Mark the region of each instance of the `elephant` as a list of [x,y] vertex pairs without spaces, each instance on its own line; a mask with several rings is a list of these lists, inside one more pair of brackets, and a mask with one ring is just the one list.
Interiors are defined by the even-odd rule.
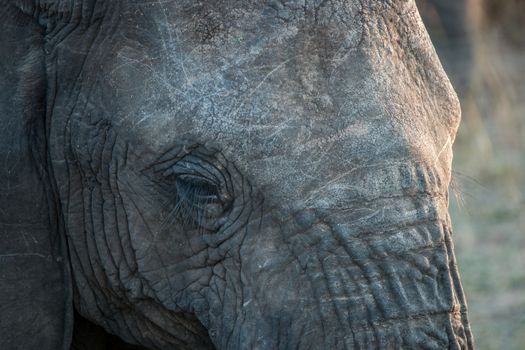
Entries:
[[451,177],[452,146],[460,121],[459,101],[436,55],[413,0],[225,0],[209,1],[167,0],[5,0],[0,11],[0,134],[1,193],[0,206],[0,349],[358,349],[362,348],[473,349],[474,345],[452,239],[452,226],[448,211],[448,187]]

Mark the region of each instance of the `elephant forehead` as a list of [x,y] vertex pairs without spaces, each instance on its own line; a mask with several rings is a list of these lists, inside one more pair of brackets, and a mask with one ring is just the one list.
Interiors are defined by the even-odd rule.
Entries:
[[[391,102],[389,96],[378,91],[378,75],[365,67],[367,63],[357,55],[353,55],[353,62],[360,62],[344,69],[334,69],[333,74],[326,70],[325,63],[316,53],[293,55],[290,59],[268,58],[258,66],[244,67],[228,70],[206,70],[195,80],[184,87],[165,87],[165,80],[158,77],[141,80],[147,83],[144,89],[112,100],[111,104],[122,103],[115,116],[130,134],[130,140],[138,140],[155,154],[183,139],[217,148],[234,155],[240,159],[263,160],[286,158],[308,159],[318,151],[340,153],[339,159],[349,159],[357,156],[366,149],[376,152],[392,150],[392,145],[405,146],[402,138],[407,137],[391,117],[384,114]],[[400,114],[398,124],[409,127]],[[382,138],[391,141],[389,146],[377,141]],[[187,71],[204,68],[188,66]],[[409,114],[407,110],[398,112]]]
[[[119,131],[138,151],[153,157],[183,142],[203,145],[219,149],[262,187],[280,177],[306,188],[327,177],[336,177],[352,168],[374,163],[403,161],[408,159],[431,162],[443,156],[445,167],[449,162],[450,128],[436,120],[435,116],[452,112],[437,105],[428,106],[431,82],[418,71],[417,60],[402,54],[417,47],[429,47],[429,42],[416,30],[404,34],[413,39],[412,47],[405,46],[375,24],[367,24],[368,40],[363,40],[364,19],[357,16],[361,2],[329,2],[316,8],[312,20],[305,20],[305,14],[290,4],[231,2],[225,7],[206,4],[190,5],[184,2],[162,2],[130,3],[128,15],[113,36],[111,52],[105,56],[100,103],[112,112]],[[227,28],[218,27],[204,39],[195,37],[199,21],[212,21],[211,17],[222,23],[226,17],[236,18]],[[436,70],[436,61],[431,59],[426,69]],[[283,21],[278,12],[289,11],[289,18]],[[441,85],[442,75],[433,84]],[[330,12],[335,8],[341,10],[339,14]],[[207,22],[202,29],[209,30]],[[400,22],[400,28],[409,26]]]
[[[408,104],[412,101],[387,101],[391,97],[379,89],[374,93],[372,83],[363,90],[348,91],[347,101],[339,106],[338,96],[326,94],[320,108],[308,108],[309,99],[290,94],[288,90],[277,90],[270,86],[271,93],[252,95],[246,106],[242,106],[242,98],[230,99],[228,103],[200,103],[194,108],[169,110],[159,115],[157,111],[143,114],[147,120],[127,128],[129,143],[153,157],[181,144],[189,146],[202,145],[210,149],[218,149],[230,160],[258,187],[270,187],[274,197],[290,198],[310,192],[325,182],[338,179],[338,183],[351,183],[355,174],[364,174],[353,170],[365,167],[377,168],[384,165],[407,162],[418,162],[449,169],[451,144],[448,128],[422,127],[421,122],[428,119],[425,110]],[[233,108],[238,108],[234,114],[229,111]]]

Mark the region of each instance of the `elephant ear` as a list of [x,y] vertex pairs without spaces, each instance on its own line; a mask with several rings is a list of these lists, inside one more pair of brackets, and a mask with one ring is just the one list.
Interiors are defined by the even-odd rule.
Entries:
[[43,31],[36,21],[23,10],[29,3],[25,0],[15,1],[8,0],[1,5],[0,12],[0,318],[0,349],[69,349],[73,317],[70,278],[67,253],[54,184],[50,171],[46,141],[46,87],[45,58],[43,50]]

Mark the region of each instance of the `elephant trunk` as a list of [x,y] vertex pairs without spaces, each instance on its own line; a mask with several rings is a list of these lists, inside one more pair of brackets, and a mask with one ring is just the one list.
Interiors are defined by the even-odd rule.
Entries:
[[[455,260],[451,238],[451,227],[447,209],[447,195],[420,188],[421,192],[406,190],[402,195],[380,195],[370,201],[360,201],[337,207],[304,206],[273,219],[286,248],[264,245],[262,237],[250,250],[243,253],[251,258],[243,265],[244,273],[241,278],[253,280],[254,289],[244,289],[242,306],[236,318],[241,329],[230,330],[229,343],[218,343],[220,348],[235,348],[247,346],[256,349],[308,349],[400,348],[453,349],[473,347],[466,311],[466,306]],[[246,320],[242,314],[259,315],[258,320]]]

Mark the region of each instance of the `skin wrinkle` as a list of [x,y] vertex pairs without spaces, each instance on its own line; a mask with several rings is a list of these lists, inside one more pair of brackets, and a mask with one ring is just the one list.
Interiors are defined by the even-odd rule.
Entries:
[[[108,231],[107,225],[114,226],[114,223],[108,223],[106,217],[106,213],[113,210],[115,205],[114,200],[110,203],[104,201],[102,205],[101,225],[103,234],[104,241],[100,243],[106,248],[106,254],[109,258],[113,269],[113,271],[107,275],[111,278],[111,284],[120,284],[119,264],[115,258],[111,248],[107,231]],[[101,172],[105,170],[109,172],[109,165],[111,162],[111,154],[113,154],[113,150],[108,151],[105,155],[108,142],[112,143],[111,144],[110,148],[114,148],[115,144],[115,138],[111,141],[108,141],[108,129],[103,130],[104,138],[100,146],[99,155],[95,155],[95,159],[99,161],[98,171]],[[109,182],[110,177],[108,172],[107,175],[108,182],[101,182],[101,196],[104,197],[103,193],[108,191],[111,193]],[[123,255],[120,251],[118,255]],[[107,168],[108,169],[102,169],[102,167]],[[117,242],[117,246],[121,245]],[[97,172],[93,170],[95,174]]]
[[[131,244],[131,239],[129,230],[129,226],[128,215],[124,206],[123,202],[123,198],[120,193],[118,169],[119,169],[118,160],[116,160],[114,164],[116,164],[114,171],[114,180],[111,184],[113,193],[115,197],[115,203],[117,203],[117,198],[119,199],[119,203],[116,207],[116,217],[118,224],[117,230],[125,235],[126,235],[126,240],[119,241],[121,245],[122,253],[124,256],[124,260],[129,273],[132,278],[138,278],[136,275],[137,270],[136,261],[136,255],[134,250]],[[123,216],[122,223],[118,218]],[[122,215],[118,215],[119,209]]]
[[[238,279],[241,283],[240,282],[241,299],[239,303],[243,307],[239,306],[240,310],[247,305],[245,294],[245,290],[244,286],[249,286],[248,278],[243,278],[243,273],[244,273],[241,256],[241,248],[245,243],[246,236],[248,235],[248,226],[244,224],[244,233],[242,238],[237,248],[237,257],[239,266],[238,268],[239,274]],[[252,221],[251,217],[254,211],[250,211],[247,217],[247,222]],[[249,190],[248,198],[253,198],[252,194],[252,190],[251,186],[248,186]],[[241,320],[237,323],[242,324],[245,320]],[[243,344],[239,338],[238,344]],[[244,187],[243,188],[243,194],[244,192]]]
[[[86,199],[84,192],[86,189],[83,185],[81,189],[82,193],[82,198],[84,199],[82,202],[83,207],[82,209],[84,213],[86,210],[85,197]],[[89,253],[90,245],[88,242],[89,237],[85,236],[83,241],[84,245],[88,250],[88,255]],[[98,266],[94,266],[90,264],[88,264],[89,269],[91,270],[89,274],[85,276],[94,275],[95,273],[94,268],[98,268]],[[87,220],[88,216],[84,215],[82,217],[83,223],[83,227],[87,227]],[[84,264],[81,264],[84,273],[87,270]],[[72,250],[78,255],[77,251],[78,252],[79,251],[78,247],[74,247],[77,248]],[[95,286],[94,283],[91,287],[92,290],[95,290]],[[81,173],[82,179],[84,175],[84,174]],[[72,244],[75,245],[75,243]],[[100,273],[99,276],[101,276]]]
[[[115,161],[113,157],[115,153],[115,143],[114,141],[110,155],[111,159],[108,164],[107,170],[108,180],[108,189],[111,194],[111,201],[114,207],[112,211],[113,226],[118,233],[123,232],[118,217],[118,213],[116,193],[114,191],[113,185],[111,179],[116,178],[116,173],[112,172],[112,168]],[[119,234],[120,239],[116,243],[116,258],[116,267],[117,275],[119,280],[123,280],[130,277],[123,276],[123,272],[124,273],[129,276],[130,267],[126,259],[126,255],[124,251],[122,235]],[[128,271],[123,271],[123,267],[124,263]],[[127,289],[122,285],[123,290]],[[114,250],[111,248],[110,252]],[[113,257],[115,254],[112,254]],[[109,248],[109,241],[108,246]]]
[[287,64],[292,60],[301,56],[299,55],[292,57],[285,60],[274,67],[270,72],[266,74],[260,82],[248,93],[247,94],[245,98],[241,100],[237,107],[235,107],[231,113],[231,117],[237,115],[239,111],[243,106],[246,101],[251,98],[251,97],[265,82],[272,74],[276,72]]
[[[299,254],[295,252],[293,246],[286,236],[281,233],[281,238],[285,244],[285,246],[289,251],[294,259],[300,263]],[[327,336],[327,333],[325,327],[326,320],[324,319],[325,315],[321,312],[321,320],[320,324],[321,330],[321,334],[325,340]],[[318,296],[318,292],[317,288],[313,288],[313,297],[319,310],[321,310],[320,297]],[[311,275],[306,271],[306,267],[303,267],[303,273],[307,276],[309,284],[313,287],[315,285]]]
[[[326,267],[325,263],[325,259],[319,259],[323,271],[324,281],[326,285],[329,292],[330,298],[329,300],[331,303],[335,313],[337,315],[339,323],[344,326],[345,330],[349,328],[345,321],[346,320],[339,308],[336,302],[339,300],[334,296],[337,292],[333,287],[334,283],[329,281],[328,277],[329,271]],[[348,348],[348,343],[344,345]]]
[[[139,214],[142,218],[142,220],[145,226],[150,234],[151,235],[153,234],[147,223],[141,215],[137,205],[131,197],[130,199],[131,201],[139,213]],[[171,284],[171,280],[168,275],[165,275],[165,279],[166,279],[170,288],[171,293],[173,293],[175,290]],[[165,267],[165,265],[159,253],[157,252],[156,252],[159,259],[159,262],[164,269]],[[171,299],[173,300],[173,294],[170,295]]]
[[93,188],[89,190],[90,194],[88,199],[89,203],[87,207],[91,210],[85,214],[89,219],[90,224],[91,232],[97,232],[98,234],[93,235],[91,242],[92,251],[93,253],[90,252],[90,256],[94,256],[93,262],[95,266],[99,269],[96,273],[96,278],[99,284],[103,286],[107,285],[106,281],[111,275],[111,271],[107,270],[112,266],[107,266],[107,264],[102,263],[102,259],[100,251],[101,247],[99,245],[97,241],[97,236],[104,235],[104,231],[95,231],[96,224],[94,215],[90,214],[90,212],[96,212],[103,209],[94,205],[100,202],[93,198],[98,192],[99,188],[93,189]]
[[[231,180],[230,182],[227,182],[227,184],[231,184]],[[169,218],[171,215],[170,213],[167,217]],[[237,205],[241,207],[244,205],[240,204],[242,205]],[[236,219],[235,220],[234,218],[233,223],[235,223]],[[210,173],[210,175],[214,176],[216,175],[214,175]],[[216,167],[213,164],[211,165],[214,167]],[[216,170],[220,171],[217,167]],[[160,231],[162,230],[162,226],[161,229],[158,230]],[[233,196],[234,197],[235,197],[234,193]],[[227,226],[226,228],[223,229],[226,230]]]
[[[245,97],[264,97],[270,90],[280,88],[278,82],[282,82],[292,64],[283,62],[282,57],[276,57],[275,61],[268,61],[269,64],[262,64],[268,68],[249,76],[250,73],[242,71],[240,75],[247,81],[248,90],[239,95],[222,95],[221,89],[228,91],[229,88],[220,85],[224,81],[216,79],[212,85],[206,86],[206,79],[212,79],[221,75],[208,74],[198,77],[199,71],[195,68],[202,64],[197,59],[192,63],[190,55],[185,52],[184,49],[178,49],[178,46],[187,45],[185,34],[174,26],[165,24],[170,23],[173,19],[169,8],[174,2],[152,2],[152,5],[163,11],[164,19],[154,22],[152,26],[158,25],[159,32],[175,34],[172,36],[159,35],[158,40],[162,45],[168,64],[162,66],[162,71],[154,67],[160,60],[145,61],[137,65],[128,60],[131,58],[122,55],[116,66],[111,67],[109,64],[106,71],[105,67],[97,68],[96,77],[85,77],[92,72],[98,61],[109,61],[114,59],[103,51],[111,46],[112,39],[106,37],[100,38],[96,35],[82,62],[75,62],[74,65],[80,65],[80,68],[75,67],[77,79],[74,81],[73,88],[65,89],[69,96],[58,96],[61,101],[49,108],[57,113],[60,119],[60,103],[67,101],[69,118],[77,120],[88,113],[94,119],[107,117],[114,112],[111,108],[98,106],[98,110],[94,110],[94,106],[104,104],[97,98],[107,87],[101,76],[107,73],[113,75],[122,70],[123,74],[134,66],[151,74],[153,70],[159,72],[161,79],[153,78],[148,83],[153,91],[156,87],[161,91],[168,83],[179,88],[177,74],[170,75],[170,68],[177,65],[182,65],[182,79],[185,85],[180,88],[188,93],[181,95],[180,91],[173,90],[161,93],[173,93],[177,98],[191,98],[193,95],[204,94],[213,106],[213,114],[220,119],[224,111],[229,111],[227,120],[215,122],[213,119],[210,122],[203,118],[203,127],[198,125],[194,129],[195,135],[188,135],[189,140],[192,137],[198,139],[206,136],[206,126],[209,130],[219,130],[216,137],[214,137],[214,143],[226,142],[228,132],[235,137],[235,128],[247,127],[251,140],[245,144],[248,149],[256,153],[259,146],[256,140],[270,135],[277,143],[281,137],[291,142],[295,140],[313,140],[313,136],[320,136],[319,140],[328,140],[326,148],[307,156],[304,162],[293,163],[293,157],[305,157],[306,149],[298,147],[291,153],[286,148],[281,151],[290,157],[290,168],[296,168],[294,172],[286,173],[286,156],[278,163],[274,154],[254,155],[253,158],[266,160],[266,167],[276,174],[280,173],[281,179],[285,179],[278,184],[289,188],[283,193],[276,193],[274,197],[273,192],[277,184],[263,180],[268,175],[261,172],[259,166],[253,166],[240,163],[238,155],[244,155],[245,148],[234,146],[231,149],[224,149],[224,157],[232,163],[226,165],[227,169],[235,167],[235,174],[224,174],[224,169],[217,170],[220,174],[231,178],[227,182],[241,181],[241,188],[233,186],[231,189],[235,194],[232,197],[238,200],[238,209],[226,227],[228,229],[219,233],[217,238],[214,235],[203,235],[203,245],[209,245],[209,248],[198,249],[199,252],[208,257],[204,260],[204,265],[217,260],[209,257],[213,254],[223,255],[227,257],[218,263],[226,269],[225,276],[222,280],[226,282],[215,282],[222,279],[214,275],[215,268],[209,267],[210,274],[202,277],[206,282],[201,282],[207,286],[215,285],[214,289],[221,289],[215,294],[223,296],[219,301],[223,312],[221,315],[222,323],[218,319],[212,321],[203,316],[202,313],[211,312],[212,306],[209,305],[199,310],[196,307],[188,312],[201,313],[201,320],[206,320],[206,325],[218,332],[212,336],[215,341],[223,344],[225,348],[240,347],[248,329],[242,328],[248,324],[247,316],[256,315],[264,319],[265,311],[256,311],[259,308],[272,307],[272,304],[258,303],[257,300],[245,306],[254,292],[246,288],[253,282],[257,283],[259,276],[253,276],[252,266],[241,250],[247,246],[246,253],[254,253],[251,250],[255,241],[262,247],[275,237],[280,237],[276,244],[282,244],[299,238],[300,234],[292,235],[290,232],[275,233],[275,226],[270,226],[266,218],[272,210],[282,210],[284,216],[294,217],[293,210],[305,210],[307,208],[325,207],[332,210],[335,203],[343,210],[334,210],[333,219],[340,220],[344,212],[356,220],[352,225],[352,239],[354,239],[354,234],[359,238],[349,243],[348,238],[341,230],[338,245],[357,245],[357,242],[362,241],[367,232],[375,227],[379,235],[382,232],[390,232],[393,236],[398,229],[400,232],[416,226],[412,223],[403,223],[402,215],[418,220],[422,231],[419,234],[425,234],[422,229],[426,226],[435,224],[443,221],[441,214],[446,211],[443,199],[446,195],[443,185],[435,186],[441,177],[442,183],[447,183],[447,174],[442,174],[441,169],[435,169],[447,166],[448,157],[443,157],[443,162],[427,164],[423,161],[418,169],[415,166],[408,171],[414,178],[405,185],[394,184],[402,175],[395,175],[396,179],[390,181],[388,170],[381,173],[379,169],[398,169],[406,158],[412,165],[423,158],[415,155],[413,160],[410,157],[412,154],[383,163],[375,161],[381,159],[380,155],[371,162],[376,163],[371,167],[368,164],[355,157],[343,165],[347,167],[352,164],[349,171],[339,171],[340,168],[333,168],[334,164],[330,163],[330,157],[333,154],[335,158],[347,151],[348,157],[352,157],[351,148],[342,148],[341,145],[351,141],[352,138],[366,137],[368,134],[352,135],[346,131],[339,134],[332,140],[334,130],[350,130],[352,124],[330,125],[321,126],[315,135],[296,137],[293,132],[301,124],[301,117],[310,118],[309,112],[303,113],[303,109],[295,115],[280,119],[275,125],[279,125],[272,130],[267,121],[270,120],[274,114],[285,113],[289,110],[283,107],[280,110],[268,111],[261,120],[251,116],[259,115],[259,110],[264,109],[265,105],[257,105],[257,101],[250,101],[248,105],[244,105]],[[135,278],[149,270],[144,268],[145,264],[152,264],[154,259],[158,267],[157,273],[148,276],[159,274],[161,280],[147,280],[146,284],[151,284],[152,292],[160,294],[158,300],[166,300],[167,294],[172,303],[167,308],[172,308],[178,303],[177,307],[185,309],[192,304],[193,295],[199,294],[199,297],[209,303],[210,297],[203,292],[204,286],[199,286],[200,279],[193,269],[187,269],[187,277],[179,277],[176,272],[172,274],[170,267],[174,265],[171,262],[176,260],[167,256],[167,250],[161,249],[163,241],[159,235],[165,230],[177,223],[165,221],[161,224],[152,221],[153,215],[150,215],[149,211],[159,210],[160,212],[169,214],[166,217],[171,216],[164,203],[170,199],[167,197],[155,204],[155,194],[139,186],[144,186],[148,180],[140,181],[142,174],[130,179],[128,174],[126,178],[118,178],[117,172],[111,172],[110,167],[104,168],[104,164],[89,164],[91,172],[101,176],[99,183],[87,178],[93,175],[79,171],[83,178],[80,192],[77,190],[71,191],[73,185],[70,183],[62,195],[62,201],[67,202],[68,224],[72,231],[69,236],[75,242],[71,245],[82,251],[81,241],[89,242],[87,245],[89,257],[85,255],[86,251],[72,257],[80,261],[79,265],[85,265],[86,258],[94,259],[87,265],[88,268],[80,273],[91,275],[104,274],[104,271],[116,271],[114,276],[122,276],[109,281],[116,284],[127,284],[127,281],[122,281],[123,276],[120,270],[126,268],[121,260],[127,261],[120,251],[109,249],[112,237],[125,234],[122,230],[128,231],[130,255],[134,261],[138,255],[141,259],[136,261],[138,265]],[[351,248],[343,255],[334,254],[334,251],[323,251],[322,248],[311,248],[319,260],[315,265],[324,271],[324,286],[317,296],[315,294],[318,281],[315,278],[310,278],[310,285],[304,285],[304,300],[301,305],[306,307],[305,315],[312,315],[314,306],[306,302],[313,297],[318,299],[319,314],[316,317],[325,317],[321,331],[305,328],[306,323],[299,316],[289,328],[295,327],[294,323],[301,323],[299,333],[309,337],[300,343],[305,347],[313,345],[308,342],[321,336],[329,339],[331,332],[335,331],[331,327],[333,308],[336,305],[344,305],[345,300],[344,294],[340,299],[329,298],[325,300],[333,304],[332,309],[320,305],[325,303],[323,293],[327,295],[336,295],[337,293],[345,293],[334,288],[334,283],[339,278],[343,279],[343,271],[335,271],[335,275],[328,276],[329,272],[326,264],[334,263],[330,259],[326,260],[326,253],[331,255],[335,260],[343,262],[345,256],[353,257],[357,263],[360,255],[362,262],[382,259],[374,257],[372,251],[353,252]],[[144,102],[149,105],[137,111],[135,115],[131,108],[115,116],[115,119],[121,118],[115,126],[119,130],[125,130],[123,135],[115,136],[116,141],[111,151],[102,148],[112,154],[123,152],[124,146],[117,147],[117,141],[120,145],[126,145],[126,159],[122,171],[129,173],[137,170],[138,164],[149,163],[150,157],[148,153],[155,153],[155,146],[147,144],[149,135],[139,141],[131,132],[144,132],[149,127],[149,123],[157,118],[155,113],[147,112],[158,102],[147,95],[144,100],[128,101],[127,104]],[[141,338],[147,333],[159,341],[154,341],[155,347],[165,347],[164,341],[170,337],[162,338],[163,324],[161,321],[158,328],[153,327],[151,322],[145,320],[148,316],[142,310],[126,312],[123,317],[117,316],[112,325],[105,327],[119,332],[119,322],[124,321],[126,338],[134,338],[136,342],[149,342],[146,338]],[[82,148],[89,144],[89,138],[96,138],[93,136],[82,136],[78,140],[74,136],[75,146],[80,148],[73,150],[75,162],[70,164],[71,159],[67,159],[64,166],[58,163],[61,160],[60,152],[54,149],[57,169],[70,166],[76,170],[68,171],[66,177],[78,176],[79,169],[86,169],[87,160],[83,158]],[[57,48],[53,55],[58,55],[63,60],[74,51],[72,49],[74,46],[69,38],[82,29],[79,27],[65,26],[54,38],[62,37],[56,42]],[[366,342],[383,341],[386,336],[395,337],[393,328],[386,325],[379,330],[372,328],[377,335],[373,335],[369,331],[356,330],[353,343],[365,346]],[[439,213],[435,214],[428,210],[410,211],[407,202],[416,201],[433,196],[440,196],[439,200],[442,203],[438,209]],[[171,236],[166,233],[165,244],[171,244],[179,241],[185,244],[203,233],[202,229],[195,232],[184,231],[182,235],[177,228],[170,230]],[[284,247],[278,249],[292,249],[290,255],[295,256],[298,262],[293,262],[282,268],[283,277],[281,281],[279,279],[271,280],[271,283],[281,283],[294,270],[294,264],[300,264],[299,255],[304,254],[304,251],[300,250],[301,243],[298,243],[296,248]],[[261,321],[261,328],[256,331],[260,334],[273,336],[271,328],[293,322],[290,316],[276,316],[275,324],[270,324],[273,321]],[[400,288],[400,301],[409,297],[401,295],[405,291],[400,286],[407,277],[407,282],[414,280],[409,275],[411,272],[404,264],[399,265],[407,275],[397,276],[401,280],[395,281],[390,279],[391,287],[387,287],[393,291]],[[356,285],[356,288],[362,288],[373,297],[376,296],[370,291],[374,278],[370,278],[373,271],[365,266],[358,266],[361,275],[368,283]],[[398,333],[406,330],[422,337],[419,339],[405,339],[399,334],[400,343],[404,341],[407,346],[415,344],[413,342],[420,341],[426,334],[423,327],[411,329],[404,327],[400,321]],[[70,126],[71,130],[61,131],[67,134],[72,133],[77,136],[87,134],[94,121],[81,125],[74,123]],[[364,320],[378,317],[376,307],[382,300],[379,296],[374,299],[367,299],[365,307],[369,309]],[[107,292],[97,291],[97,303],[101,302],[99,310],[89,312],[98,312],[105,317],[109,316],[104,298],[119,298],[123,296],[101,295]],[[300,209],[285,209],[281,207],[286,205],[283,199],[288,197],[290,202],[299,197],[306,200],[307,205]],[[107,28],[114,28],[114,31],[124,31],[124,25],[107,25],[121,20],[105,18],[105,22],[101,21],[99,30],[106,34]],[[180,109],[170,111],[159,111],[159,119],[167,118],[171,115],[184,116],[192,108],[180,107]],[[91,216],[91,221],[85,219],[84,226],[78,224],[78,220],[68,217],[78,210],[79,204],[85,205],[82,209],[83,216]],[[387,103],[378,98],[384,91],[378,92],[377,96],[371,96],[369,104],[385,103],[378,118],[384,117],[383,112],[395,107],[387,105]],[[325,1],[313,12],[314,23],[324,20],[321,8],[324,6],[332,6],[333,2]],[[185,122],[177,122],[177,128],[165,128],[168,131],[158,135],[168,138],[165,134],[177,132],[179,129],[182,134],[187,126],[189,131],[192,126],[185,125]],[[345,118],[358,118],[358,114],[345,113],[344,109],[348,109],[355,105],[349,102],[347,108],[336,104],[339,119],[343,114]],[[292,344],[292,337],[280,332],[279,337],[273,344],[286,348],[286,342]],[[258,211],[258,205],[252,202],[256,192],[261,191],[265,197],[265,206],[260,205],[261,211]],[[99,234],[96,226],[101,224],[108,229],[104,230],[105,237],[82,237],[82,228],[87,234]],[[126,216],[125,226],[121,226],[116,216],[120,216],[116,209],[112,211],[112,207],[121,205]],[[425,118],[436,113],[441,108],[433,104],[422,112]],[[113,288],[111,285],[105,285],[103,279],[90,285],[89,289]],[[84,199],[91,197],[89,200],[90,208],[86,201],[77,201],[75,208],[70,207],[70,198],[80,196]],[[305,274],[316,274],[315,266],[309,265],[304,267]],[[420,324],[445,322],[437,319],[421,317],[424,321]],[[147,249],[141,243],[136,246],[137,254],[133,246],[139,239],[149,240]],[[119,186],[122,186],[118,191],[120,197],[118,199],[112,189],[112,180]],[[400,254],[419,254],[422,250],[408,249],[404,253],[400,247]],[[375,207],[381,203],[391,205],[391,212]],[[298,61],[307,60],[311,58],[300,54],[295,56],[289,55],[285,57],[294,57]],[[446,144],[437,155],[439,160],[441,156],[450,152]],[[441,282],[436,283],[435,295],[441,295],[442,287]],[[354,51],[346,53],[351,60],[360,49],[354,48]],[[381,266],[375,272],[379,277],[386,275]],[[353,213],[360,206],[370,209],[366,212]],[[311,224],[316,227],[329,218],[325,217]],[[332,69],[329,77],[337,82],[337,75]],[[291,92],[296,87],[283,85],[283,95],[288,88]],[[202,49],[196,47],[187,52],[193,55]],[[269,290],[263,290],[257,295],[263,299]],[[251,113],[244,121],[238,116],[244,113]],[[322,182],[315,183],[321,179],[318,175],[327,170]],[[282,225],[285,220],[278,218],[273,224]],[[346,308],[338,311],[342,313],[350,313],[351,305],[348,305],[348,312]],[[342,190],[343,194],[330,199],[330,196]],[[303,179],[306,185],[304,187],[295,186]],[[403,26],[413,25],[408,17]],[[112,96],[103,103],[111,102],[111,98],[118,102],[118,98]],[[199,120],[204,114],[195,113],[195,119]],[[305,14],[312,4],[305,3]],[[191,253],[194,247],[191,242],[187,244]],[[385,92],[386,99],[393,96],[391,92]],[[359,181],[354,185],[353,181],[361,177],[366,180]],[[334,117],[319,118],[331,122]],[[449,264],[449,269],[455,269],[455,262]],[[427,161],[433,160],[436,153],[430,155]],[[440,247],[444,243],[440,241],[433,242]],[[116,255],[112,261],[105,258],[109,254],[113,258]],[[409,98],[410,96],[396,96],[399,99]],[[164,140],[168,145],[174,138]],[[257,241],[254,238],[255,234],[262,237]],[[428,124],[436,125],[430,119],[427,119]],[[374,220],[367,228],[366,221]],[[119,241],[119,249],[126,249]],[[219,101],[221,96],[224,101],[220,101],[216,106],[214,101]],[[396,142],[406,141],[401,136]],[[427,99],[426,97],[416,96],[417,99]],[[140,148],[135,155],[133,148]],[[368,9],[371,18],[374,11]],[[309,228],[304,228],[303,237]],[[340,52],[341,46],[337,46],[337,52]],[[316,70],[314,63],[310,70]],[[371,176],[377,170],[378,176]],[[436,214],[436,220],[429,220]],[[213,312],[217,312],[217,306],[214,306]],[[173,235],[181,234],[174,240]],[[366,41],[361,41],[360,45],[365,45]],[[434,264],[434,257],[431,258],[431,264]],[[89,187],[96,187],[91,191],[88,190]],[[89,306],[83,310],[88,313]],[[385,249],[387,256],[391,252]],[[113,276],[111,272],[106,272],[109,276]],[[395,343],[383,343],[387,346]],[[275,340],[268,340],[268,345]],[[227,107],[225,101],[231,102]],[[203,146],[209,148],[208,142]],[[440,147],[441,143],[441,134],[439,136]],[[429,245],[424,249],[431,250]],[[293,287],[285,286],[284,290]],[[96,269],[96,273],[88,269]],[[352,275],[353,271],[349,271],[348,275]],[[282,105],[284,100],[278,100]],[[305,126],[313,128],[316,125]],[[359,150],[359,145],[353,150]],[[60,177],[65,177],[57,171]],[[104,266],[109,263],[114,266]],[[62,122],[56,121],[59,126]],[[125,124],[128,119],[131,123]],[[131,142],[133,143],[130,147],[127,146]],[[187,263],[190,267],[193,262]],[[268,302],[277,302],[269,299]],[[258,227],[259,231],[252,229]],[[256,289],[257,285],[250,287]],[[172,250],[177,255],[176,249]],[[181,257],[188,262],[186,257]],[[438,171],[434,175],[432,171]],[[385,263],[391,263],[385,259]],[[187,281],[183,285],[181,281]],[[327,77],[321,76],[322,80]],[[351,182],[352,186],[346,184]],[[320,199],[323,199],[323,206]],[[255,342],[255,339],[248,340]],[[341,324],[344,319],[340,319]],[[401,81],[404,77],[400,76]],[[160,192],[156,195],[161,196]],[[165,257],[168,261],[162,259]],[[139,161],[146,154],[144,158]]]
[[[455,257],[451,235],[450,229],[447,225],[443,230],[449,234],[445,234],[447,252],[450,260],[449,264],[452,275],[454,285],[453,286],[456,292],[455,296],[458,298],[462,323],[460,326],[462,332],[466,333],[465,339],[468,343],[467,346],[473,347],[472,341],[472,337],[471,332],[469,327],[465,327],[462,325],[467,324],[468,326],[468,317],[466,307],[466,303],[465,298],[460,282],[459,274],[456,268],[456,264]],[[456,303],[456,307],[458,306]]]

